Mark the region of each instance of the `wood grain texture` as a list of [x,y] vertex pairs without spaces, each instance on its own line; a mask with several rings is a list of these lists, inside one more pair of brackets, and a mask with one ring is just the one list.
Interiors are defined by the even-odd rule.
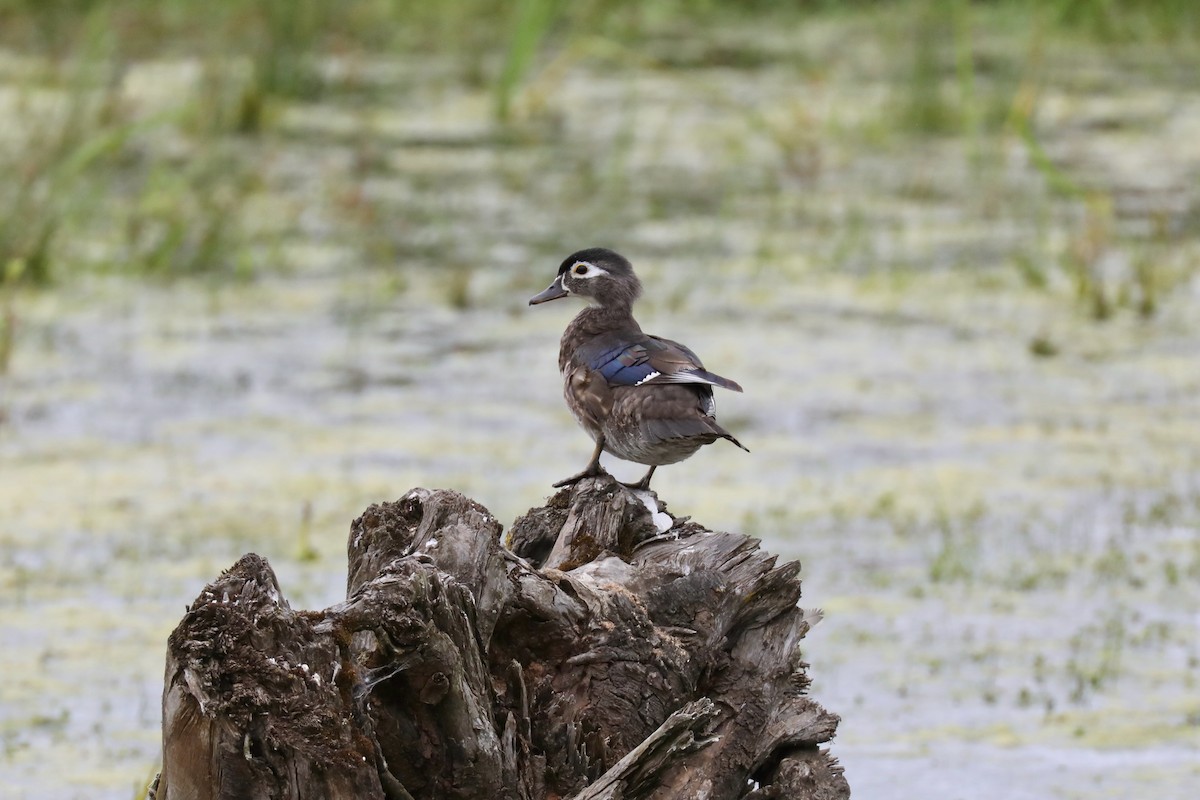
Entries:
[[640,497],[605,475],[565,489],[515,522],[505,548],[500,525],[484,507],[453,491],[414,489],[395,502],[370,506],[350,527],[347,600],[320,612],[291,611],[266,560],[250,553],[205,589],[169,639],[163,703],[163,768],[154,793],[161,800],[236,798],[395,798],[632,800],[636,798],[784,798],[836,800],[850,796],[841,768],[821,746],[833,737],[839,720],[806,695],[808,680],[798,647],[812,619],[799,608],[798,563],[779,564],[749,536],[708,530],[682,519],[660,534]]

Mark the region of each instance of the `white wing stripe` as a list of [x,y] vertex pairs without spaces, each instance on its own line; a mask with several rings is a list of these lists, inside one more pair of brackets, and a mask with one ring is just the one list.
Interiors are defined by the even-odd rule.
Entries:
[[690,370],[671,373],[663,378],[663,382],[672,383],[697,383],[718,386],[720,385],[710,380],[696,374]]

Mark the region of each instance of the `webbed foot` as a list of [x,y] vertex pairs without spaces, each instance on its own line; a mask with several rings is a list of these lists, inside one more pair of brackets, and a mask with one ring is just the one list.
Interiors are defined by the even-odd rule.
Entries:
[[560,488],[572,485],[584,479],[609,474],[597,464],[593,464],[588,466],[584,471],[572,476],[556,482],[552,484],[552,488]]
[[649,470],[641,480],[633,483],[626,483],[622,482],[622,485],[633,490],[649,490],[650,480],[656,469],[656,466],[651,466]]

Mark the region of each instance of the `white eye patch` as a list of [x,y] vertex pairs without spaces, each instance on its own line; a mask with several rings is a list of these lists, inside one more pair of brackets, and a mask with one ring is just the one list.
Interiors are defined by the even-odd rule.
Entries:
[[574,264],[568,271],[569,276],[577,278],[590,278],[609,274],[607,271],[588,262],[580,261]]

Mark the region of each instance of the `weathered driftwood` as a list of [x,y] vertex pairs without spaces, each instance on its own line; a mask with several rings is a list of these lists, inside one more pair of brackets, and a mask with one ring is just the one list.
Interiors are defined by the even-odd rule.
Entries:
[[778,565],[753,539],[650,512],[637,495],[604,476],[564,490],[514,523],[506,550],[500,542],[501,526],[482,506],[452,491],[412,490],[397,502],[370,506],[351,527],[347,600],[321,612],[292,611],[265,559],[248,554],[201,593],[169,640],[163,703],[163,768],[155,790],[158,800],[225,798],[400,798],[617,800],[621,798],[845,798],[850,792],[836,761],[818,746],[830,740],[839,720],[805,695],[808,682],[798,646],[810,623],[799,607],[798,564]]

